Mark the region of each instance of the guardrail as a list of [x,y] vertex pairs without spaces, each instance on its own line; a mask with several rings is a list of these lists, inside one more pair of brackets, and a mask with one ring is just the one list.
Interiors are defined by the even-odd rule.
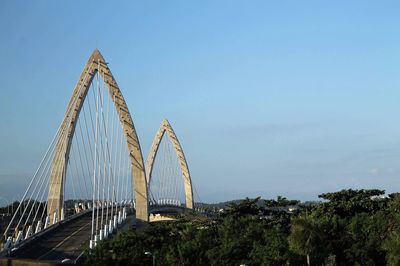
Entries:
[[87,209],[87,210],[81,212],[70,216],[62,220],[57,223],[51,225],[45,229],[42,230],[37,233],[33,234],[19,243],[10,247],[10,249],[4,249],[0,251],[0,257],[8,256],[12,254],[13,252],[14,251],[32,242],[46,234],[56,229],[62,225],[66,224],[74,220],[87,214],[92,211],[91,209]]

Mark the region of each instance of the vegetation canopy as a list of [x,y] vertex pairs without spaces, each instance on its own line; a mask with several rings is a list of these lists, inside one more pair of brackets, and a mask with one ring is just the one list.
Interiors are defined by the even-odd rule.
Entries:
[[237,203],[231,203],[220,212],[216,212],[210,217],[199,216],[193,213],[186,214],[173,221],[154,223],[141,230],[129,230],[108,241],[101,242],[93,251],[87,252],[85,262],[89,265],[152,265],[154,256],[157,265],[332,265],[400,265],[400,194],[394,194],[384,197],[384,190],[354,190],[350,189],[332,193],[326,193],[319,196],[324,201],[310,204],[302,204],[298,201],[279,197],[275,200],[245,199]]

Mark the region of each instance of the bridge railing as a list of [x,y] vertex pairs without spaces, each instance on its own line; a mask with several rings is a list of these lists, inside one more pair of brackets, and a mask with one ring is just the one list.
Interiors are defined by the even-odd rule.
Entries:
[[13,242],[9,245],[8,246],[4,246],[3,250],[0,251],[0,256],[10,255],[13,251],[18,249],[32,242],[46,234],[47,234],[52,231],[55,230],[62,225],[66,224],[83,216],[91,212],[92,211],[88,209],[79,213],[77,213],[66,218],[65,219],[58,222],[50,225],[43,229],[30,235],[27,236],[29,237],[24,238],[17,242]]
[[[47,216],[44,225],[41,220],[38,221],[34,231],[33,228],[34,224],[29,225],[26,230],[19,230],[17,234],[15,235],[8,236],[2,247],[0,249],[0,256],[4,256],[11,253],[12,251],[20,248],[32,242],[46,234],[55,230],[60,226],[68,223],[90,213],[97,210],[106,209],[106,203],[99,203],[99,206],[92,208],[90,201],[87,205],[81,204],[75,205],[75,214],[64,217],[64,215],[61,215],[61,220],[57,222],[56,215],[53,216],[55,217],[52,224],[49,223],[49,216]],[[108,235],[115,231],[119,224],[121,224],[127,217],[128,212],[126,207],[134,207],[134,204],[128,202],[124,202],[119,204],[114,204],[116,208],[121,209],[112,217],[112,221],[107,227],[107,231],[104,231],[104,233],[100,240],[107,238]],[[43,225],[43,229],[41,228]]]

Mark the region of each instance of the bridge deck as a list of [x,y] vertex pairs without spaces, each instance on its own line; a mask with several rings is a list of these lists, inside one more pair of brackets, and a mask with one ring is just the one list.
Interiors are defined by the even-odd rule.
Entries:
[[78,257],[88,245],[90,239],[91,227],[91,213],[87,213],[78,219],[76,219],[67,224],[61,226],[52,232],[45,235],[14,252],[13,257],[34,259],[39,260],[60,260],[67,259],[76,260]]
[[91,233],[92,213],[88,212],[80,217],[65,224],[60,225],[59,227],[18,249],[12,252],[12,257],[20,259],[28,259],[52,261],[61,261],[65,259],[69,259],[73,261],[77,260],[78,258],[89,245]]

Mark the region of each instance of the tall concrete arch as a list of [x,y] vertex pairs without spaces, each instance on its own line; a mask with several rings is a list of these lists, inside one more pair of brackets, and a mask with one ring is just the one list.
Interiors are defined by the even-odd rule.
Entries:
[[71,145],[75,130],[77,120],[89,89],[95,75],[99,73],[104,81],[118,114],[126,139],[132,166],[132,184],[135,191],[136,213],[136,218],[143,221],[148,221],[148,201],[147,186],[144,162],[138,137],[128,108],[120,90],[106,62],[100,52],[96,49],[92,54],[86,64],[67,107],[63,122],[60,127],[59,135],[56,144],[56,149],[53,158],[50,179],[47,210],[49,215],[57,214],[59,220],[61,217],[61,211],[64,201],[64,194],[66,173]]
[[152,176],[153,168],[156,156],[162,139],[165,133],[167,133],[172,142],[177,155],[182,173],[182,177],[184,182],[185,197],[186,203],[186,208],[193,209],[194,204],[193,197],[193,191],[191,178],[188,166],[183,150],[177,137],[175,133],[167,119],[164,119],[161,124],[158,130],[154,139],[146,162],[147,182],[149,187]]

